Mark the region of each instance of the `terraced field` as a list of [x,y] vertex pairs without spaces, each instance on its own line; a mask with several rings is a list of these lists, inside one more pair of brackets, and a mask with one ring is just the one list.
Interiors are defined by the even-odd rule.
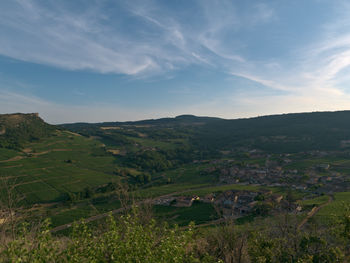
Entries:
[[14,185],[17,192],[24,195],[27,204],[57,201],[64,193],[83,191],[82,190],[87,187],[95,187],[109,182],[115,178],[113,171],[116,166],[113,157],[104,153],[100,143],[66,131],[61,131],[57,130],[54,136],[44,139],[39,142],[28,143],[22,152],[18,152],[11,150],[0,148],[0,173],[2,180],[6,180],[8,184]]

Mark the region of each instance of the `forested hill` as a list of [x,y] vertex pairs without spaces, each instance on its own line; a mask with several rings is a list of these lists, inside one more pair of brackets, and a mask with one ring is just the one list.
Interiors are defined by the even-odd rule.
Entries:
[[254,148],[272,152],[292,152],[314,150],[335,150],[349,146],[350,134],[350,111],[341,111],[337,112],[321,112],[307,113],[289,114],[266,116],[246,119],[228,120],[223,120],[212,125],[208,123],[199,130],[194,139],[198,145],[206,146],[212,148],[224,148],[249,146],[250,148]]
[[14,114],[4,114],[0,115],[0,147],[6,148],[19,149],[22,147],[23,143],[33,141],[51,135],[54,130],[56,129],[55,126],[50,125],[45,122],[40,118],[38,113],[30,113],[28,114],[16,113]]
[[[224,119],[208,117],[199,117],[191,115],[183,115],[171,118],[154,119],[130,122],[79,123],[65,124],[58,126],[87,136],[95,136],[107,139],[107,144],[121,145],[130,143],[130,138],[135,137],[147,138],[160,141],[164,141],[186,139],[182,142],[196,150],[211,151],[241,149],[256,149],[271,152],[296,152],[314,150],[337,150],[350,147],[350,111],[340,111],[336,112],[319,112],[275,115],[243,119]],[[21,148],[25,142],[36,140],[50,135],[57,127],[46,123],[36,114],[18,114],[0,114],[0,147],[13,148]]]
[[[98,133],[104,135],[100,130],[108,127],[117,127],[121,128],[119,131],[115,130],[112,132],[126,135],[126,131],[136,134],[141,132],[146,136],[158,139],[168,139],[172,137],[187,136],[191,145],[197,149],[208,150],[230,150],[239,148],[258,149],[273,152],[293,152],[313,150],[336,150],[350,146],[350,111],[339,111],[337,112],[324,112],[302,113],[275,115],[243,119],[231,119],[233,120],[207,117],[198,117],[191,115],[184,115],[173,118],[165,118],[153,120],[147,120],[131,122],[110,122],[91,124],[86,123],[66,124],[61,126],[70,130],[84,134]],[[108,134],[112,131],[108,129]]]

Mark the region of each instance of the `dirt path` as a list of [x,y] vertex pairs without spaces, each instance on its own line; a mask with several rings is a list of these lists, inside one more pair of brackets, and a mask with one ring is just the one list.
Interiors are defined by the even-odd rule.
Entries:
[[[46,154],[53,152],[58,152],[69,151],[73,151],[70,149],[51,149],[53,150],[49,150],[41,152],[35,153],[30,153],[34,156],[32,157],[35,157]],[[9,159],[0,161],[0,163],[4,163],[9,162],[16,161],[26,158],[28,158],[28,156],[16,156],[14,157],[13,157]]]
[[[224,218],[220,218],[216,220],[215,220],[205,223],[194,225],[194,228],[204,227],[213,225],[217,225],[222,223],[226,221],[226,219]],[[187,229],[190,227],[188,226],[184,226],[179,229]]]
[[23,175],[13,176],[2,176],[1,179],[5,180],[14,179],[24,177],[30,176],[27,174],[21,174]]
[[15,157],[5,160],[0,161],[0,163],[4,163],[14,161],[20,160],[26,157],[24,156],[15,156]]
[[[93,216],[83,220],[87,223],[97,220],[102,219],[106,217],[111,213],[112,214],[116,214],[121,212],[125,209],[123,208],[118,208],[120,209],[116,209],[109,212]],[[66,224],[53,228],[51,231],[53,233],[70,228],[71,227],[73,223],[70,223]],[[128,208],[132,207],[130,206],[131,207],[126,207]]]
[[80,134],[69,131],[64,131],[72,135],[78,136],[82,137],[82,135],[80,135]]
[[11,168],[20,167],[24,166],[21,164],[16,165],[7,166],[1,167],[3,168]]
[[312,208],[312,209],[298,226],[299,231],[305,224],[306,224],[308,220],[314,216],[314,215],[318,213],[319,210],[329,204],[333,201],[333,197],[331,196],[329,196],[329,198],[327,202],[317,207]]

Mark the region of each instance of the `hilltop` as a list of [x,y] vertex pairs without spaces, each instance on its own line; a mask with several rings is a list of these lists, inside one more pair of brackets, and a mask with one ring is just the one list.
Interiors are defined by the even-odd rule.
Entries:
[[6,114],[0,115],[0,147],[14,149],[18,149],[22,148],[24,143],[37,140],[44,137],[50,136],[56,128],[54,126],[50,125],[45,122],[40,118],[38,113],[31,113],[27,114],[19,113],[13,114]]

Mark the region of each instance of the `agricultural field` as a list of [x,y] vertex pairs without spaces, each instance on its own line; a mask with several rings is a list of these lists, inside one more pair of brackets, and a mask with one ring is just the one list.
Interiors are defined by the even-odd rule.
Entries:
[[156,217],[157,217],[164,221],[165,219],[168,223],[177,224],[180,226],[185,226],[192,222],[193,222],[197,225],[202,224],[218,219],[217,213],[212,205],[210,204],[198,202],[197,204],[196,202],[190,207],[182,207],[160,206],[154,206],[153,211]]
[[320,222],[327,222],[325,223],[333,222],[343,216],[348,209],[349,209],[350,199],[350,192],[337,192],[339,193],[334,193],[333,200],[328,204],[322,208],[320,210],[316,217],[322,221]]
[[[268,151],[259,149],[254,143],[241,139],[246,135],[238,134],[237,140],[247,142],[250,147],[237,144],[228,149],[220,144],[209,146],[213,142],[199,141],[206,138],[210,131],[214,137],[217,131],[211,130],[214,123],[219,123],[218,119],[203,119],[192,116],[185,116],[173,119],[149,120],[144,123],[72,124],[54,128],[41,123],[46,132],[35,131],[27,140],[22,140],[20,144],[13,144],[13,137],[4,142],[15,146],[0,148],[0,173],[3,183],[13,186],[18,195],[25,198],[19,204],[28,208],[32,216],[51,217],[53,227],[61,226],[83,218],[91,218],[133,204],[140,205],[147,201],[154,204],[152,212],[156,218],[183,226],[192,221],[200,225],[215,222],[218,218],[217,209],[235,209],[235,222],[241,226],[252,224],[261,217],[274,217],[277,213],[284,212],[295,213],[302,221],[313,208],[319,208],[312,218],[325,222],[335,217],[329,215],[342,213],[342,201],[347,201],[350,166],[350,152],[346,150],[322,151],[316,150],[286,153],[276,152],[277,148]],[[179,207],[166,203],[167,198],[179,199],[199,197],[200,201],[185,207]],[[215,203],[204,203],[200,200],[212,194],[221,198]],[[283,143],[283,136],[258,138],[264,143],[271,139]],[[122,185],[128,196],[121,197],[118,193]],[[261,195],[255,200],[256,194],[270,192],[265,196]],[[234,200],[230,197],[233,193],[238,196]],[[241,195],[243,203],[236,203]],[[2,187],[3,197],[7,188]],[[36,138],[36,134],[43,134],[41,138]],[[330,203],[329,196],[334,196]],[[279,202],[272,199],[279,197]],[[296,210],[299,205],[302,210]]]
[[22,152],[15,152],[0,148],[0,155],[5,159],[0,162],[0,173],[3,181],[10,185],[15,185],[15,188],[18,193],[25,196],[25,202],[28,204],[59,201],[62,195],[65,193],[82,191],[85,187],[94,187],[108,183],[115,178],[113,171],[116,167],[113,157],[105,153],[100,144],[96,141],[90,140],[79,135],[64,131],[57,130],[54,136],[45,139],[39,142],[35,142],[26,144]]

